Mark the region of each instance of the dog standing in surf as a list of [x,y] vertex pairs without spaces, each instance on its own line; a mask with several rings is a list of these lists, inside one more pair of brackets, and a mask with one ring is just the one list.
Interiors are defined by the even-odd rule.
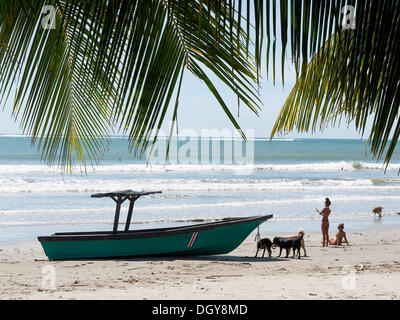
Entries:
[[372,210],[372,211],[374,214],[374,216],[378,215],[381,219],[382,215],[382,213],[383,207],[379,206],[375,207]]

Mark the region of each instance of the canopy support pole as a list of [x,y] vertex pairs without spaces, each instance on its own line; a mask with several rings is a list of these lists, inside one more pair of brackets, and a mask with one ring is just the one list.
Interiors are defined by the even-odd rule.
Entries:
[[130,203],[129,209],[125,226],[125,232],[129,231],[129,228],[131,220],[134,203],[139,197],[152,194],[161,193],[161,191],[148,191],[150,192],[142,191],[138,192],[131,190],[124,190],[120,191],[105,193],[96,193],[91,195],[91,197],[96,198],[110,197],[116,203],[116,207],[113,228],[113,232],[115,235],[118,231],[118,226],[120,214],[121,206],[123,202],[129,199]]
[[120,196],[118,196],[116,200],[113,196],[114,201],[117,203],[116,208],[114,222],[113,229],[113,233],[117,233],[118,229],[118,224],[119,220],[120,210],[122,202],[122,200]]
[[130,204],[129,206],[128,213],[125,226],[125,232],[128,232],[131,221],[132,214],[134,206],[134,202],[136,201],[138,197],[129,197]]
[[117,204],[116,207],[115,215],[113,229],[113,233],[117,233],[118,229],[119,218],[120,214],[121,204],[129,197],[124,197],[120,195],[118,195],[117,198],[113,197],[112,198],[116,203]]

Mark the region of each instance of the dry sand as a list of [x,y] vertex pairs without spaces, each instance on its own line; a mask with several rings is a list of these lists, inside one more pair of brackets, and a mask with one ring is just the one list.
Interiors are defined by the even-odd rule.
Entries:
[[[273,258],[254,258],[255,250],[254,236],[250,236],[239,248],[227,255],[179,258],[151,258],[108,260],[68,261],[48,261],[37,241],[13,246],[0,246],[0,299],[332,299],[400,299],[400,228],[378,228],[359,232],[347,232],[351,246],[321,248],[321,234],[307,234],[305,240],[308,257],[300,259],[277,258],[278,250],[273,251]],[[45,280],[49,270],[55,270],[55,290],[51,289],[52,282]],[[42,268],[53,265],[55,269]]]

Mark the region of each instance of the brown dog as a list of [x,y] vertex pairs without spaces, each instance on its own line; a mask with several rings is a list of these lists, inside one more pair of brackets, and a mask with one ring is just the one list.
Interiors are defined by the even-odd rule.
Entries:
[[382,213],[383,207],[379,206],[375,207],[372,210],[372,211],[374,214],[374,216],[379,215],[377,216],[382,217]]
[[[296,237],[301,239],[300,242],[301,248],[302,248],[304,252],[304,256],[306,257],[306,251],[305,247],[304,238],[305,233],[304,230],[300,229],[299,230],[297,234],[295,234],[284,236],[284,238],[291,238]],[[289,252],[290,254],[290,250],[289,248]]]

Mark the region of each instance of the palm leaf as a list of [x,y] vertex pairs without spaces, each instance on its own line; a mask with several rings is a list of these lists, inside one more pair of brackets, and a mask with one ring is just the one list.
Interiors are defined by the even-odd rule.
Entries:
[[[233,15],[234,9],[231,2],[207,1],[170,1],[164,0],[134,1],[126,0],[80,1],[76,0],[54,1],[37,1],[34,6],[28,1],[5,0],[1,3],[0,28],[1,39],[16,53],[17,59],[9,62],[4,54],[0,55],[0,63],[3,67],[0,74],[0,95],[7,98],[12,86],[17,86],[14,115],[21,122],[24,133],[28,134],[41,150],[44,158],[50,164],[57,162],[63,168],[71,168],[76,160],[82,165],[86,165],[86,157],[97,163],[107,146],[109,133],[115,128],[127,133],[132,147],[143,152],[150,140],[154,131],[160,129],[178,84],[179,76],[185,70],[194,73],[211,91],[236,128],[241,132],[239,125],[216,88],[214,81],[206,74],[205,70],[213,74],[232,90],[245,105],[257,113],[260,102],[255,89],[258,85],[258,75],[253,56],[246,48],[246,35]],[[57,10],[56,30],[45,30],[40,26],[41,9],[44,4],[54,6]],[[16,77],[17,65],[23,66],[20,77]],[[176,116],[177,102],[174,107]]]
[[[86,30],[78,37],[72,36],[75,30],[81,28],[80,22],[82,18],[81,14],[76,14],[74,19],[66,20],[61,10],[56,10],[56,20],[57,30],[47,30],[42,28],[41,24],[37,23],[41,8],[46,3],[42,0],[37,6],[30,6],[24,2],[20,3],[9,2],[7,8],[11,10],[6,17],[2,16],[1,35],[15,55],[15,59],[4,60],[4,55],[0,56],[0,60],[3,67],[0,77],[1,85],[0,89],[3,96],[10,91],[15,82],[17,86],[13,111],[14,116],[20,119],[24,132],[30,135],[33,143],[37,142],[38,147],[42,150],[43,157],[49,164],[53,164],[57,159],[59,165],[66,169],[71,168],[75,158],[81,165],[86,166],[85,155],[92,161],[97,161],[105,150],[109,129],[109,121],[111,113],[111,105],[106,99],[113,96],[113,92],[109,91],[105,100],[102,88],[90,81],[93,77],[93,69],[86,67],[93,64],[92,58],[83,51],[84,47],[90,45],[94,40]],[[24,66],[18,76],[15,75],[16,66]]]
[[356,129],[362,134],[366,133],[367,119],[373,118],[372,128],[368,138],[368,144],[373,155],[380,159],[384,156],[384,162],[388,165],[397,143],[400,132],[400,123],[398,117],[400,98],[399,86],[400,76],[400,68],[396,62],[400,57],[400,47],[397,40],[400,35],[400,28],[398,24],[400,17],[400,7],[398,3],[389,1],[383,2],[357,2],[356,29],[338,31],[319,49],[300,76],[285,102],[270,136],[280,133],[287,133],[294,130],[301,132],[319,130],[331,125],[338,125],[344,120],[347,126],[354,122]]

